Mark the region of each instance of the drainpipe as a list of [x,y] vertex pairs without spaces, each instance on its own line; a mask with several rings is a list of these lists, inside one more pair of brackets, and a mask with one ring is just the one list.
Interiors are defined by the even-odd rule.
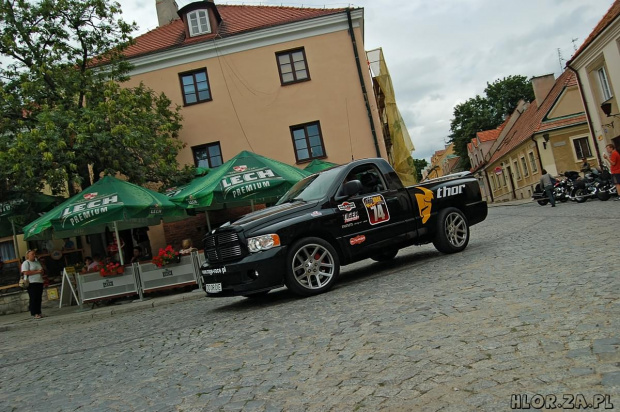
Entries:
[[570,65],[565,66],[575,73],[577,80],[581,98],[582,98],[582,103],[584,106],[586,116],[588,125],[592,138],[596,152],[599,166],[603,165],[602,159],[600,154],[599,147],[596,141],[596,137],[594,131],[592,127],[592,123],[587,103],[585,98],[581,81],[578,71],[571,67]]
[[380,150],[376,134],[374,122],[372,115],[369,101],[359,57],[355,36],[352,23],[350,8],[347,8],[347,16],[349,28],[349,33],[351,38],[353,49],[354,54],[360,82],[370,124],[377,157],[381,157]]

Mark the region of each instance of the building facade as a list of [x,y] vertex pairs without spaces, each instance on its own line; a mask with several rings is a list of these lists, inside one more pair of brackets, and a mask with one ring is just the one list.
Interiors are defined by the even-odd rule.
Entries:
[[620,104],[616,92],[620,86],[620,0],[616,0],[591,33],[569,61],[566,66],[577,72],[582,99],[585,103],[591,133],[595,138],[595,153],[599,161],[603,160],[602,155],[605,151],[605,144],[614,143],[616,148],[620,148]]
[[542,168],[556,176],[568,170],[580,170],[582,157],[586,157],[592,166],[598,165],[593,148],[594,144],[588,126],[583,106],[580,97],[575,73],[567,69],[557,80],[551,75],[536,77],[532,79],[536,99],[531,102],[521,101],[511,116],[507,120],[485,159],[484,176],[493,201],[502,201],[526,199],[531,197],[540,178]]
[[387,157],[386,149],[364,48],[364,9],[317,9],[265,6],[239,6],[217,5],[212,1],[197,1],[177,10],[175,1],[161,0],[156,3],[161,26],[137,38],[125,54],[134,66],[128,86],[136,86],[141,82],[158,92],[163,92],[175,103],[182,106],[183,128],[179,138],[188,145],[179,153],[178,162],[203,167],[216,167],[245,149],[283,162],[301,167],[315,159],[323,159],[338,164],[365,157]]

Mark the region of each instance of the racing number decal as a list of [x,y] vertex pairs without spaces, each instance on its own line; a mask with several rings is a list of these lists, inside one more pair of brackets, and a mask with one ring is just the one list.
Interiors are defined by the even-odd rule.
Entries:
[[382,195],[374,195],[363,198],[362,201],[368,214],[369,222],[372,225],[383,223],[389,221],[390,217],[388,207],[386,202]]

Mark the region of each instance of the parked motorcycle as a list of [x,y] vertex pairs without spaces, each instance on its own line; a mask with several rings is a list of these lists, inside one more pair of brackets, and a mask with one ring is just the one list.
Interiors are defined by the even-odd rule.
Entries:
[[596,194],[598,198],[603,201],[609,200],[610,196],[617,195],[617,190],[615,185],[612,180],[610,172],[606,165],[602,165],[600,171],[597,169],[593,169],[591,178],[594,180],[594,184],[597,190]]
[[579,203],[583,203],[589,199],[595,197],[603,201],[608,200],[612,195],[616,193],[615,185],[611,182],[611,176],[606,166],[603,166],[601,170],[593,167],[590,172],[586,173],[584,177],[580,179],[578,172],[565,172],[571,175],[570,179],[572,188],[569,192],[569,198]]
[[[565,202],[569,201],[568,188],[567,183],[565,179],[556,179],[554,186],[554,197],[556,201]],[[539,182],[535,187],[533,195],[533,200],[537,201],[538,204],[542,206],[549,204],[549,200]]]

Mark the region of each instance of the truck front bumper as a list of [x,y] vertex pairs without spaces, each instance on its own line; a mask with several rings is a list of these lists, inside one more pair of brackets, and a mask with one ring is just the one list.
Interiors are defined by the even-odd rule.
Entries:
[[[209,297],[220,297],[241,296],[266,291],[283,286],[286,267],[286,247],[278,247],[265,251],[251,254],[236,262],[217,264],[204,263],[200,269],[205,291]],[[213,290],[222,287],[220,292],[210,292],[209,289]]]

